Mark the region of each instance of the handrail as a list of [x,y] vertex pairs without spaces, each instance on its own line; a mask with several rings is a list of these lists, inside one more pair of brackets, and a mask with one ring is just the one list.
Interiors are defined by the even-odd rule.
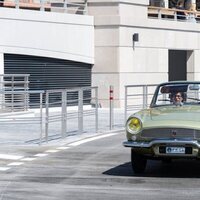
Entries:
[[62,2],[63,1],[47,0],[42,0],[38,3],[39,2],[34,2],[34,0],[28,0],[28,2],[24,2],[23,0],[18,0],[12,1],[4,0],[6,1],[0,0],[0,7],[12,8],[21,9],[27,9],[44,11],[55,12],[68,12],[70,11],[75,13],[73,14],[86,14],[87,12],[87,1],[83,1],[83,3],[71,3],[66,0]]
[[153,95],[152,88],[154,92],[157,85],[158,84],[146,84],[146,85],[139,84],[137,85],[125,85],[125,99],[124,104],[125,102],[124,109],[125,124],[127,119],[128,113],[128,111],[131,111],[143,109],[148,107],[151,99]]
[[[155,16],[156,14],[158,19],[166,19],[166,17],[173,17],[175,21],[176,20],[182,18],[183,18],[182,20],[190,21],[191,20],[193,22],[200,20],[200,12],[195,10],[196,11],[189,10],[185,10],[173,8],[166,8],[162,7],[148,6],[148,16],[150,17],[157,17]],[[184,14],[179,14],[182,13]],[[185,16],[185,20],[184,18]]]
[[182,10],[175,8],[168,8],[160,7],[152,6],[148,6],[148,9],[159,10],[165,11],[169,11],[180,12],[181,11],[182,12],[194,14],[200,14],[200,12],[195,10],[196,11],[188,10],[184,10],[180,9]]
[[29,74],[0,74],[0,76],[7,77],[15,76],[16,77],[29,77],[31,75]]

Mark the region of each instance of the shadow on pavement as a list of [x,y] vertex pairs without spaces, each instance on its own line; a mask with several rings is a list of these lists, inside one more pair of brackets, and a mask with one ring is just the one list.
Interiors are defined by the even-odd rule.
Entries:
[[102,173],[106,175],[119,176],[133,176],[134,174],[134,172],[132,170],[131,164],[132,163],[128,162],[110,169]]
[[153,177],[174,178],[200,178],[200,161],[194,160],[174,160],[170,163],[168,164],[160,162],[162,161],[157,161],[149,160],[145,172],[141,174],[135,174],[132,169],[131,162],[125,163],[121,165],[114,167],[102,173],[106,175],[116,176],[145,177]]

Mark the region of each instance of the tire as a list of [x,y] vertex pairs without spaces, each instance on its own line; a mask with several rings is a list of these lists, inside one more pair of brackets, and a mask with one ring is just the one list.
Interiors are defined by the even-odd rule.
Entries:
[[137,153],[135,153],[131,148],[131,160],[132,168],[135,173],[143,173],[145,170],[147,162],[147,159],[143,156]]
[[162,163],[165,164],[170,164],[172,161],[172,159],[168,158],[166,158],[162,160]]

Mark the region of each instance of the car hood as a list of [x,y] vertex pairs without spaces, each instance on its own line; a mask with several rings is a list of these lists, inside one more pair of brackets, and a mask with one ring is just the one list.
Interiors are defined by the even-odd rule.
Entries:
[[162,107],[157,107],[144,110],[141,111],[135,114],[135,116],[139,117],[142,121],[145,128],[149,127],[168,127],[172,126],[181,127],[193,127],[193,126],[199,129],[200,127],[200,106],[166,106]]
[[195,106],[176,106],[172,107],[168,107],[156,108],[150,109],[149,116],[152,120],[174,120],[181,121],[185,120],[198,121],[200,122],[200,105],[199,107]]

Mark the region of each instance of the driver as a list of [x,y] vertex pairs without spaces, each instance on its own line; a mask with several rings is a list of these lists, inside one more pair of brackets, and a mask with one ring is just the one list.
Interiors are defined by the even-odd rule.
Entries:
[[177,92],[173,97],[173,104],[177,105],[178,107],[178,105],[182,106],[183,104],[183,93],[181,92]]

